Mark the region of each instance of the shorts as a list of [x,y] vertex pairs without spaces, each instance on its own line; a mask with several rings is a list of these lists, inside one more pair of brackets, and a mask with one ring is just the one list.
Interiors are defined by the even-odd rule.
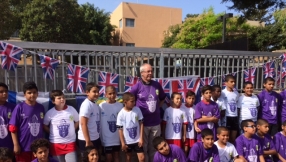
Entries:
[[228,117],[227,115],[226,120],[226,127],[231,131],[238,131],[239,130],[238,117]]
[[181,148],[182,147],[182,143],[180,139],[166,139],[166,140],[168,144],[172,144],[176,145]]
[[127,149],[128,154],[129,153],[133,151],[136,153],[143,153],[144,152],[143,147],[144,146],[140,147],[139,148],[138,143],[133,143],[135,144],[127,144],[128,148]]
[[19,162],[17,161],[26,162],[30,162],[34,160],[35,159],[37,158],[35,157],[34,157],[33,153],[30,151],[28,152],[22,152],[18,155],[16,155],[16,161]]
[[186,138],[186,140],[184,144],[184,146],[187,146],[192,147],[194,145],[195,141],[195,139],[192,139]]
[[[79,148],[81,151],[85,151],[86,146],[86,142],[83,140],[78,140],[78,144]],[[90,142],[92,142],[94,147],[99,150],[101,146],[101,142],[99,138],[96,140]]]
[[279,128],[278,124],[269,124],[269,129],[268,134],[272,136],[273,136],[277,133]]
[[120,146],[120,145],[116,146],[110,146],[104,147],[104,153],[107,154],[111,154],[115,152],[119,152],[121,147]]

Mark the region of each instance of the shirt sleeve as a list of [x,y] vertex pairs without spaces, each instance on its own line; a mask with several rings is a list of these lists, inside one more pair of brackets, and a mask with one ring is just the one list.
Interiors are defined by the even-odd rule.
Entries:
[[139,120],[143,120],[143,116],[141,111],[138,107],[137,109],[138,113],[138,118]]
[[240,141],[240,137],[238,137],[235,141],[235,145],[238,155],[243,156],[243,142]]
[[71,106],[72,110],[71,108],[74,120],[74,122],[78,122],[79,120],[79,115],[75,108]]
[[238,100],[237,105],[238,108],[242,108],[242,100],[243,96],[240,96]]
[[195,144],[192,148],[190,152],[189,151],[188,160],[191,162],[199,162],[200,161],[199,156],[199,149],[198,145]]
[[164,112],[163,121],[167,121],[168,111],[168,107]]
[[119,126],[123,126],[122,119],[122,111],[121,111],[118,113],[116,125]]
[[273,139],[273,140],[275,144],[275,148],[278,154],[280,151],[280,142],[278,134],[276,134]]
[[235,145],[230,146],[232,147],[232,157],[237,157],[238,155],[238,153],[235,147],[233,146]]
[[195,111],[195,119],[194,117],[195,120],[198,119],[202,118],[202,109],[199,103],[198,105],[197,103]]
[[274,138],[273,140],[270,136],[269,140],[270,138],[270,150],[276,150],[274,143]]
[[185,112],[186,111],[182,111],[182,113],[183,123],[187,124],[188,123],[187,116]]
[[50,110],[46,113],[44,117],[43,124],[48,126],[50,123],[51,119],[51,115],[50,114],[52,110],[53,109]]
[[213,152],[213,162],[220,162],[219,154],[218,149],[216,145],[214,145],[213,149],[214,147]]
[[10,118],[9,124],[17,127],[18,129],[20,125],[21,115],[21,111],[20,107],[21,108],[20,104],[18,104],[13,111],[11,115],[11,120]]
[[160,101],[165,100],[166,96],[166,95],[161,85],[158,83],[159,93],[159,99]]
[[139,81],[133,86],[132,87],[130,91],[130,93],[134,94],[135,98],[136,101],[137,99],[138,90],[139,86],[138,86],[140,81]]
[[90,116],[91,111],[89,110],[91,110],[90,107],[89,103],[84,101],[81,106],[80,109],[79,116],[82,117],[82,116],[87,118],[91,117]]
[[218,104],[215,104],[216,110],[214,116],[219,119],[220,117],[220,110]]

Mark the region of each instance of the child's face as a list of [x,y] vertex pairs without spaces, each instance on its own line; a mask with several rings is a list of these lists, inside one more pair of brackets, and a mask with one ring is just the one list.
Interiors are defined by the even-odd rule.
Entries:
[[272,91],[274,87],[274,82],[272,81],[268,81],[264,84],[263,84],[266,90],[268,91]]
[[206,90],[203,94],[203,98],[206,100],[211,100],[211,91],[210,90]]
[[55,104],[57,106],[64,106],[66,102],[65,96],[63,95],[61,96],[56,96],[54,102],[53,100],[53,104]]
[[286,126],[282,125],[282,130],[284,133],[285,135],[286,133]]
[[221,88],[216,88],[212,93],[212,97],[215,98],[219,98],[221,95]]
[[257,127],[258,131],[259,131],[264,134],[267,134],[269,130],[269,124],[264,124],[262,125],[257,125]]
[[246,95],[251,96],[253,93],[253,85],[252,84],[248,84],[243,88],[245,89],[243,89]]
[[222,133],[218,134],[217,135],[218,140],[225,144],[228,142],[229,138],[229,131],[222,131],[220,132]]
[[8,90],[4,87],[0,86],[0,100],[1,102],[5,102],[8,98]]
[[94,101],[98,98],[99,94],[99,89],[96,87],[92,87],[90,91],[85,93],[87,94],[87,96],[89,99]]
[[129,97],[131,98],[127,101],[124,101],[125,107],[128,109],[132,109],[135,105],[135,98],[133,97]]
[[248,134],[254,135],[256,131],[256,127],[254,123],[255,122],[248,122],[247,126],[243,128],[245,133],[250,133]]
[[88,158],[89,162],[98,162],[98,157],[99,159],[98,154],[98,153],[96,149],[93,149],[93,151],[92,149],[88,155]]
[[233,89],[235,86],[235,80],[234,79],[230,79],[226,82],[225,83],[226,87]]
[[117,95],[115,90],[113,89],[107,89],[105,95],[105,96],[109,101],[114,102],[115,102],[116,97]]
[[203,144],[206,149],[208,149],[212,148],[212,147],[214,143],[214,139],[213,135],[208,135],[203,138],[202,139]]
[[195,96],[188,96],[186,99],[186,104],[190,106],[193,106],[195,101]]
[[44,162],[48,161],[48,159],[49,149],[45,147],[42,147],[38,148],[38,149],[36,153],[33,153],[34,157],[36,157],[37,158],[39,162]]
[[169,155],[170,151],[170,149],[168,143],[165,141],[164,141],[160,143],[157,147],[158,152],[163,155],[165,156]]
[[176,96],[175,94],[173,100],[172,98],[173,105],[177,107],[181,105],[182,100],[182,96],[177,94]]
[[35,89],[29,89],[31,90],[26,90],[25,95],[24,93],[24,97],[27,98],[25,99],[31,102],[35,102],[38,96],[38,91]]

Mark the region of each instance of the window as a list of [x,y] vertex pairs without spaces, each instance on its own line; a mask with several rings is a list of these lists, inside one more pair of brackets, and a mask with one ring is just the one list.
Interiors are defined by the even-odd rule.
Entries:
[[127,27],[134,27],[135,21],[134,19],[126,18],[125,22],[126,20],[125,25]]
[[119,28],[122,28],[122,19],[120,19],[119,22]]
[[135,43],[126,43],[126,46],[129,47],[135,47]]

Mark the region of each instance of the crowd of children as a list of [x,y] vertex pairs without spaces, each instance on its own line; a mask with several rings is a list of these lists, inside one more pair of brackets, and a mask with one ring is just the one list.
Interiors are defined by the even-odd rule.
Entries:
[[[54,90],[49,94],[54,107],[46,112],[43,106],[36,101],[38,94],[38,88],[34,82],[26,82],[23,86],[25,101],[15,105],[7,102],[8,96],[8,86],[0,82],[0,162],[8,161],[27,162],[73,162],[82,161],[87,162],[91,161],[96,162],[101,160],[101,151],[105,152],[105,162],[119,162],[119,152],[123,151],[126,155],[126,162],[131,162],[131,153],[136,152],[139,162],[144,162],[144,143],[143,139],[144,119],[140,109],[135,106],[135,98],[134,94],[127,92],[123,94],[123,104],[116,101],[116,89],[112,86],[105,87],[105,96],[107,100],[99,105],[95,103],[99,95],[99,88],[96,83],[91,82],[86,85],[86,93],[87,97],[82,103],[78,112],[72,106],[66,105],[66,100],[62,91]],[[183,95],[174,91],[171,96],[171,105],[164,112],[162,120],[162,136],[153,139],[153,146],[157,150],[153,162],[212,162],[228,162],[232,161],[239,162],[286,162],[286,90],[279,94],[273,91],[275,80],[269,77],[263,81],[264,90],[257,95],[253,94],[253,85],[250,81],[243,84],[244,93],[240,95],[235,89],[235,79],[231,74],[225,77],[226,87],[223,91],[219,85],[212,86],[206,85],[201,88],[202,100],[194,106],[196,93],[190,91],[186,92],[185,103],[182,104]],[[77,149],[81,150],[80,159],[78,159]],[[49,136],[47,141],[44,137],[44,132]]]

